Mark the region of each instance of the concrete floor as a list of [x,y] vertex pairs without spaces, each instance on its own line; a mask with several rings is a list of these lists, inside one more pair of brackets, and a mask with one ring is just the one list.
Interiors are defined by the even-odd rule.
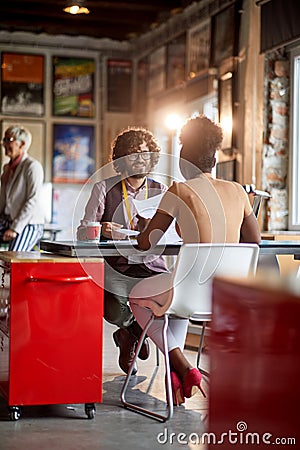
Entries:
[[[84,405],[52,405],[24,407],[22,413],[22,418],[17,421],[10,421],[4,399],[0,397],[0,450],[61,450],[78,450],[91,448],[99,450],[120,449],[159,449],[164,448],[177,449],[190,448],[204,450],[205,446],[194,443],[206,429],[207,421],[208,399],[203,398],[200,393],[187,400],[185,405],[175,408],[173,418],[165,423],[160,423],[131,411],[123,408],[119,399],[122,386],[125,378],[118,366],[118,351],[113,342],[112,335],[115,328],[105,322],[104,331],[104,363],[103,386],[103,404],[96,404],[96,414],[94,419],[88,420],[84,410]],[[165,409],[164,372],[164,364],[161,356],[159,369],[154,371],[156,364],[156,356],[155,349],[151,345],[151,357],[146,361],[140,361],[137,375],[132,378],[132,392],[128,394],[128,399],[137,401],[145,405],[156,409],[163,413]],[[196,361],[196,352],[186,351],[186,355],[192,363]],[[204,354],[203,361],[203,368],[208,364],[208,357]],[[201,383],[204,389],[208,394],[208,385],[205,380]],[[186,437],[178,435],[185,432]]]

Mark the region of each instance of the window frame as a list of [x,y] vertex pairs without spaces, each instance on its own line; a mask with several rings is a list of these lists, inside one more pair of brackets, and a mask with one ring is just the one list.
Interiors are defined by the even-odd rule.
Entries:
[[290,86],[291,90],[290,103],[290,157],[289,172],[290,180],[289,187],[290,191],[289,202],[289,230],[300,230],[300,45],[298,47],[292,50],[290,55],[291,67],[290,79],[291,81]]

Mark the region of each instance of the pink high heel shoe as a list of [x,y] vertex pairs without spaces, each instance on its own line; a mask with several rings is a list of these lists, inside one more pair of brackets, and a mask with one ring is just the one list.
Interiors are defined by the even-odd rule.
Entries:
[[201,389],[201,384],[202,376],[199,370],[195,368],[191,368],[193,369],[189,369],[189,370],[185,376],[183,386],[184,395],[186,398],[190,398],[194,395],[200,390],[203,396],[206,397],[206,396],[202,388]]
[[173,404],[174,406],[178,406],[184,403],[185,401],[183,387],[181,381],[176,373],[177,372],[171,371],[172,394],[173,396]]

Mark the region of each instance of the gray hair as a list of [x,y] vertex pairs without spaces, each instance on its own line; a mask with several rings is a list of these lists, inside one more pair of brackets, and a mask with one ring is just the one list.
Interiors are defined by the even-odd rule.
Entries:
[[24,146],[24,148],[23,146],[24,152],[27,152],[31,144],[32,140],[32,136],[29,130],[26,128],[17,124],[13,125],[6,129],[5,134],[9,134],[13,136],[16,140],[23,142]]

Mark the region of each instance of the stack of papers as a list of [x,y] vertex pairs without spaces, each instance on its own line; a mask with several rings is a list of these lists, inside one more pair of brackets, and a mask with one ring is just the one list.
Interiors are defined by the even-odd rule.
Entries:
[[[160,194],[149,198],[145,200],[138,200],[134,199],[133,202],[136,208],[137,212],[141,217],[149,219],[153,217],[155,213],[164,194]],[[180,242],[182,241],[181,237],[178,234],[175,228],[175,222],[174,220],[166,232],[161,238],[157,244],[170,244]]]

